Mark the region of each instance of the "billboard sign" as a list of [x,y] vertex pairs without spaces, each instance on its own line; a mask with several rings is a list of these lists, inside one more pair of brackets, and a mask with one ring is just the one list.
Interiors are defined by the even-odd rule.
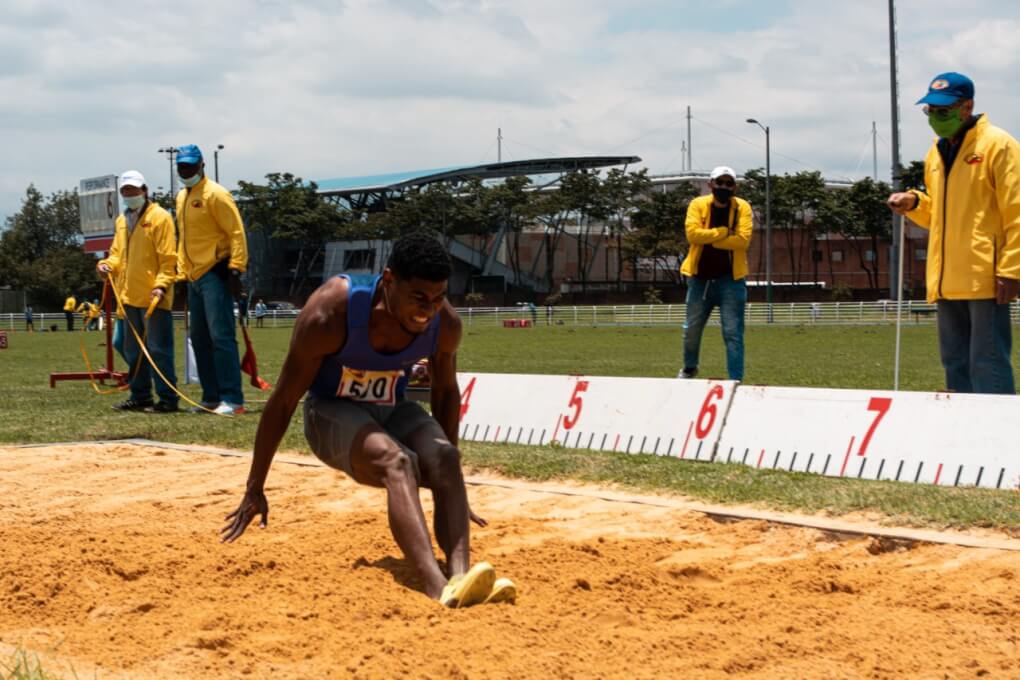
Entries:
[[85,252],[100,252],[109,250],[114,233],[114,225],[119,212],[119,198],[116,174],[80,180],[79,195],[79,202],[81,226],[85,241]]

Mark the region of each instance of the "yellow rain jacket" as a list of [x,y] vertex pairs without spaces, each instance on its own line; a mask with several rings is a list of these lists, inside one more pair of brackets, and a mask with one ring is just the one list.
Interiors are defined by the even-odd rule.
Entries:
[[158,204],[148,202],[129,237],[125,215],[118,216],[115,225],[115,233],[109,257],[100,262],[110,265],[113,275],[113,282],[124,304],[144,309],[150,304],[152,290],[157,287],[162,288],[166,293],[157,308],[170,310],[173,302],[173,285],[176,279],[176,241],[173,220],[170,214]]
[[925,183],[928,191],[912,190],[918,197],[918,206],[907,215],[919,226],[929,229],[927,261],[927,301],[932,303],[939,299],[956,300],[991,299],[996,297],[995,276],[1020,280],[1020,144],[1006,132],[990,124],[983,114],[973,128],[966,132],[957,156],[947,177],[937,143],[929,150],[925,162]]
[[63,311],[68,312],[75,312],[77,304],[76,298],[73,296],[69,296],[65,301],[63,308]]
[[206,273],[218,262],[229,257],[228,268],[244,272],[247,266],[248,256],[246,237],[242,220],[233,198],[227,190],[204,176],[193,188],[181,190],[177,197],[177,220],[179,228],[178,269],[181,277],[194,282]]
[[681,273],[686,276],[695,276],[700,258],[705,245],[709,244],[718,249],[731,251],[732,276],[735,281],[745,278],[748,272],[747,255],[751,240],[753,225],[753,217],[750,203],[735,196],[731,201],[728,227],[710,227],[711,209],[714,198],[712,193],[693,199],[688,206],[685,225],[686,236],[690,246],[688,253],[681,266]]

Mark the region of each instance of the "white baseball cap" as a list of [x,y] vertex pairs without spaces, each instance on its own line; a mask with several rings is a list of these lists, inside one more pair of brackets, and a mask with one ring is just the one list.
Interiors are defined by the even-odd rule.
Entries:
[[737,175],[733,169],[727,166],[718,166],[711,171],[709,179],[714,180],[722,176],[728,176],[736,180]]
[[123,173],[120,177],[119,183],[121,187],[126,186],[132,186],[140,188],[146,185],[146,181],[141,173],[135,170],[130,170]]

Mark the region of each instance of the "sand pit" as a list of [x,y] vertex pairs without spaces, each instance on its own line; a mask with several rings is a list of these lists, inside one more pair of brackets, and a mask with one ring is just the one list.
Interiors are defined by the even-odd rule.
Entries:
[[852,678],[1020,676],[1020,553],[939,545],[906,546],[870,538],[844,540],[821,531],[749,521],[721,523],[694,512],[503,488],[471,487],[472,505],[491,525],[474,533],[474,554],[521,584],[519,604],[447,611],[422,596],[388,533],[381,492],[357,486],[330,470],[277,463],[269,479],[270,524],[267,530],[250,529],[237,545],[221,546],[216,537],[222,518],[239,500],[248,460],[118,444],[0,450],[0,643],[39,652],[51,671],[74,667],[81,678],[324,678],[328,677],[533,678],[673,677]]

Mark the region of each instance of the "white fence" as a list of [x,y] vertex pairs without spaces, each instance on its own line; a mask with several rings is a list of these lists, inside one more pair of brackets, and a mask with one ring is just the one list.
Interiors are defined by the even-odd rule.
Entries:
[[[38,333],[55,325],[58,331],[63,331],[67,328],[64,312],[57,313],[33,313],[34,328]],[[288,327],[292,326],[300,310],[279,310],[277,311],[268,311],[263,320],[263,327]],[[0,314],[0,330],[17,331],[25,331],[27,326],[23,313],[14,314]],[[186,314],[182,311],[174,311],[173,316],[175,323],[183,326]],[[83,321],[81,314],[75,314],[74,325],[75,331],[80,331]],[[255,327],[257,323],[253,310],[249,314],[249,327]]]
[[[679,325],[685,320],[685,304],[661,304],[657,305],[618,305],[538,307],[534,313],[523,307],[459,308],[459,312],[466,325],[502,325],[503,321],[513,319],[527,319],[538,325],[603,326],[636,326]],[[894,301],[874,301],[870,302],[822,302],[772,303],[772,323],[782,325],[862,325],[895,323],[898,304]],[[934,324],[935,307],[923,301],[903,301],[901,315],[904,324]],[[745,321],[748,325],[768,324],[768,304],[760,302],[746,304]],[[1014,323],[1020,322],[1020,300],[1011,304],[1011,315]],[[718,323],[718,314],[713,314],[711,323]]]
[[[537,307],[533,315],[526,307],[475,307],[457,308],[465,324],[500,326],[505,320],[526,319],[538,325],[595,326],[649,326],[682,324],[685,318],[685,304],[660,304],[656,305],[610,305]],[[773,323],[779,325],[866,325],[894,323],[896,318],[896,301],[873,301],[869,302],[818,302],[772,303]],[[934,324],[934,306],[915,300],[902,302],[902,319],[904,324],[913,325]],[[299,310],[281,311],[269,311],[263,321],[265,327],[291,327]],[[761,302],[746,304],[745,320],[748,325],[768,324],[768,304]],[[34,324],[37,331],[56,325],[59,331],[65,328],[64,313],[35,313]],[[2,314],[0,318],[0,330],[25,330],[24,314]],[[1020,300],[1011,303],[1011,317],[1014,323],[1020,323]],[[184,324],[184,312],[174,312],[175,323]],[[74,328],[79,329],[82,322],[80,315],[76,315]],[[252,328],[257,325],[252,312],[249,323]],[[718,323],[718,314],[713,314],[711,323]]]

